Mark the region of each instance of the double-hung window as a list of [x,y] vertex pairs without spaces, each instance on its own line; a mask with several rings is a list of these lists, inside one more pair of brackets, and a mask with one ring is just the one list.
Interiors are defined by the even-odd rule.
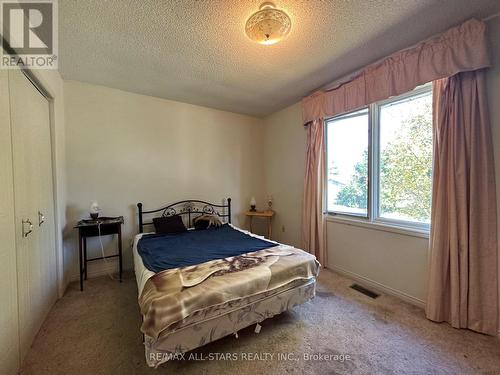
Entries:
[[326,120],[327,169],[326,174],[326,206],[329,214],[355,217],[371,222],[427,231],[430,223],[432,176],[432,92],[430,86],[423,86],[403,95],[373,104],[365,108],[337,116]]

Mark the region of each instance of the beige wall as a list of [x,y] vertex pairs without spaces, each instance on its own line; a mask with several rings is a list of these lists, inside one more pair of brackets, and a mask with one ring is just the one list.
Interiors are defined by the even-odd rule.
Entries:
[[301,213],[303,182],[305,159],[306,132],[301,122],[301,104],[295,104],[264,119],[265,171],[265,193],[273,196],[273,209],[277,212],[273,222],[273,239],[285,243],[300,247]]
[[[220,203],[224,197],[232,197],[234,206],[233,217],[235,224],[245,225],[243,213],[252,195],[262,203],[263,173],[262,121],[252,117],[130,93],[98,86],[69,81],[65,85],[67,181],[68,185],[67,210],[66,252],[71,256],[71,276],[77,277],[76,231],[71,228],[80,218],[88,217],[88,210],[91,200],[97,200],[103,210],[102,214],[109,216],[121,215],[125,217],[124,234],[125,266],[130,268],[132,259],[130,241],[137,232],[136,203],[143,201],[145,208],[157,208],[164,204],[189,198],[197,198]],[[113,261],[106,265],[96,262],[88,267],[91,274],[101,273],[108,267],[117,269]],[[96,255],[99,248],[97,241],[89,241],[89,253]],[[113,244],[105,240],[106,250],[111,252]]]
[[372,287],[398,296],[417,305],[423,306],[425,302],[425,292],[427,269],[428,238],[424,238],[377,229],[371,229],[364,227],[329,221],[327,227],[328,268],[348,275]]
[[[328,267],[348,274],[372,286],[400,296],[414,303],[424,305],[426,290],[428,239],[336,222],[328,220],[327,227],[328,257]],[[266,186],[268,191],[273,192],[279,217],[276,223],[277,230],[284,221],[287,227],[294,228],[294,232],[280,234],[280,240],[298,244],[301,212],[302,188],[304,150],[305,134],[301,126],[300,104],[296,104],[265,118],[266,153],[267,177]],[[495,151],[498,202],[500,207],[500,105],[500,21],[500,16],[488,21],[489,33],[493,52],[492,60],[495,66],[488,72],[489,103]],[[280,206],[281,201],[287,204]],[[290,154],[284,155],[284,150]]]

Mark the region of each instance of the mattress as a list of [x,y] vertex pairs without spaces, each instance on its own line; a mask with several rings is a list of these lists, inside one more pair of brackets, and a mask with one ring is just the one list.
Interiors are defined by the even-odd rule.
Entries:
[[[145,284],[147,280],[155,274],[155,273],[147,269],[142,260],[142,258],[138,252],[138,243],[141,238],[146,235],[154,234],[154,232],[147,233],[141,233],[136,235],[134,240],[133,247],[134,268],[138,290],[138,295],[141,295]],[[266,239],[264,237],[257,235],[245,230],[239,228],[233,225],[228,224],[233,228],[243,233],[258,239],[264,240],[275,244],[280,245],[278,242]]]
[[[145,334],[146,360],[150,366],[156,366],[168,360],[169,357],[157,356],[163,353],[182,353],[196,348],[248,326],[262,321],[314,297],[316,277],[320,265],[316,261],[314,266],[304,264],[298,268],[310,268],[306,278],[290,276],[290,282],[275,283],[267,289],[261,289],[258,293],[248,294],[244,297],[225,300],[221,303],[199,304],[204,308],[198,308],[169,323],[168,328],[154,331],[144,330],[144,322],[142,329]],[[151,286],[160,281],[158,277],[173,270],[168,270],[157,274],[147,269],[142,260],[137,248],[138,241],[146,234],[138,234],[135,238],[133,246],[134,265],[141,309],[142,311],[144,301],[143,294],[147,295],[152,292]],[[312,256],[290,246],[271,241],[278,246],[246,255],[263,253],[267,251],[283,255],[281,263],[270,262],[271,266],[275,268],[276,276],[283,272],[293,274],[305,274],[303,270],[294,269],[289,265],[297,263],[297,256],[307,258]],[[180,302],[197,303],[199,298],[212,291],[214,279],[223,279],[234,280],[235,274],[230,273],[221,277],[210,278],[200,284],[207,284],[205,292],[200,294],[193,300]],[[155,316],[153,323],[163,318],[163,312],[160,317],[157,312],[164,311],[165,307],[171,308],[172,303],[163,302],[163,307],[149,317]],[[264,238],[233,226],[231,227],[245,234],[260,239]],[[255,271],[243,270],[235,273],[244,275]],[[189,267],[185,267],[183,272],[189,273]],[[280,256],[273,256],[265,259],[274,258],[280,258]],[[288,252],[295,256],[286,256]],[[230,280],[228,288],[233,284]],[[167,280],[162,280],[164,286]],[[224,288],[224,293],[230,292]],[[174,273],[180,269],[173,269]],[[197,286],[190,289],[196,290]],[[254,280],[251,276],[248,280]],[[144,289],[147,282],[147,290]]]
[[140,239],[145,235],[149,234],[151,233],[141,233],[135,236],[133,246],[133,250],[134,268],[138,290],[138,295],[140,296],[147,280],[154,275],[154,272],[147,269],[142,261],[141,257],[138,253],[137,244]]
[[240,231],[228,224],[223,224],[222,226],[209,228],[202,230],[190,230],[173,234],[152,234],[142,237],[138,244],[138,252],[141,257],[146,268],[153,272],[160,272],[165,270],[199,265],[214,260],[227,258],[279,246],[277,243],[254,237]]
[[[296,280],[291,283],[282,286],[271,291],[267,291],[226,303],[208,307],[202,310],[199,310],[178,322],[171,327],[171,330],[174,331],[187,326],[209,320],[218,315],[226,314],[239,308],[247,306],[262,299],[270,297],[300,286],[308,284],[311,280]],[[139,297],[141,295],[147,280],[155,274],[155,273],[147,269],[142,260],[142,258],[138,252],[137,245],[138,241],[145,235],[152,233],[142,233],[135,236],[133,248],[134,266]],[[262,237],[233,226],[233,228],[251,236],[261,239]],[[278,244],[278,242],[266,240],[273,243]]]

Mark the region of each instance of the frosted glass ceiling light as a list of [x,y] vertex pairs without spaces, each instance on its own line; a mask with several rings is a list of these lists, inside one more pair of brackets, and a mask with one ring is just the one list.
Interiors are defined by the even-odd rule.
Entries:
[[246,23],[245,30],[248,37],[255,42],[266,45],[271,45],[279,42],[289,33],[291,26],[291,21],[288,15],[281,10],[277,9],[273,3],[269,2],[263,2],[258,11],[249,18]]

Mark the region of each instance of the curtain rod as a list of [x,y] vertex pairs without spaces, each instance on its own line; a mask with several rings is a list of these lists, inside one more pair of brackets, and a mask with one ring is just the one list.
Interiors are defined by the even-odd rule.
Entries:
[[498,13],[493,14],[482,19],[482,21],[486,21],[485,22],[495,18],[499,16],[500,16],[500,12],[496,12]]

